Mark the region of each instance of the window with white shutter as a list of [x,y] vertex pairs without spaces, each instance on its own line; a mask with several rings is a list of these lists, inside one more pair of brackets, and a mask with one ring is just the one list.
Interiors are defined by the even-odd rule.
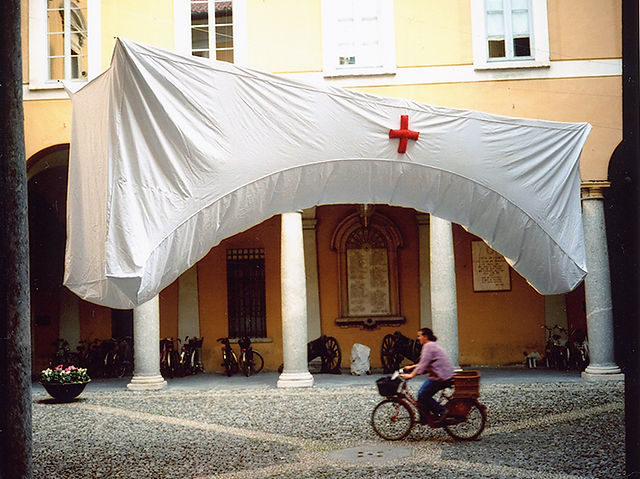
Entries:
[[381,74],[395,72],[395,43],[393,23],[393,0],[323,0],[323,46],[324,72],[326,76]]

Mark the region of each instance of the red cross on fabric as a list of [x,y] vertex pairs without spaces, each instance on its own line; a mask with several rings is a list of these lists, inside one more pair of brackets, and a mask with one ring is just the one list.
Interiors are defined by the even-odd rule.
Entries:
[[391,129],[389,132],[389,138],[400,138],[398,149],[398,153],[406,153],[407,144],[407,140],[409,139],[417,141],[419,136],[419,132],[412,131],[408,129],[408,115],[401,115],[401,122],[400,129]]

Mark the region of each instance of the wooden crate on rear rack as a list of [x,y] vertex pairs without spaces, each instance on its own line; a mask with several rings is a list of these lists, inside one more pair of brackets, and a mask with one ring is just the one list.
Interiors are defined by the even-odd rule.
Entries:
[[454,375],[454,398],[479,398],[480,371],[470,370],[468,371],[457,371]]

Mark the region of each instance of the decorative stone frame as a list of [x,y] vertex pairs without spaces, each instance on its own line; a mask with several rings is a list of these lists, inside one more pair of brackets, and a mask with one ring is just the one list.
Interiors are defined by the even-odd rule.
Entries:
[[[339,316],[336,320],[337,325],[360,325],[366,328],[375,328],[379,323],[388,324],[401,324],[406,320],[400,313],[400,306],[397,249],[403,246],[402,237],[398,228],[390,219],[378,213],[371,211],[368,206],[363,206],[362,211],[354,213],[344,218],[336,227],[331,240],[331,249],[338,252],[338,270]],[[371,230],[386,242],[387,253],[389,308],[389,314],[379,315],[365,315],[361,316],[349,315],[347,251],[350,241],[361,241],[363,236],[370,237],[369,233],[355,237],[360,230]]]

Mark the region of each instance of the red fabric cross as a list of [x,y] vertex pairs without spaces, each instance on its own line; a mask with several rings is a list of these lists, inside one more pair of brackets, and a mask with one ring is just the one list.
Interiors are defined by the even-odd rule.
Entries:
[[408,115],[401,115],[401,122],[400,129],[391,129],[389,132],[389,138],[400,138],[398,149],[398,153],[406,153],[407,143],[407,139],[415,140],[417,141],[419,136],[419,132],[412,131],[408,129]]

